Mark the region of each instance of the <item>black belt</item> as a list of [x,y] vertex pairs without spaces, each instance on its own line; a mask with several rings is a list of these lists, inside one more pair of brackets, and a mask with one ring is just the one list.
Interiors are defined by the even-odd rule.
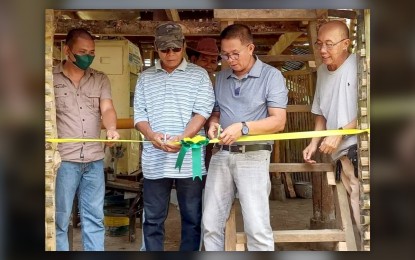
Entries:
[[221,149],[224,150],[237,153],[242,153],[246,152],[253,151],[265,150],[272,151],[272,145],[266,144],[254,144],[250,145],[230,145],[232,146],[227,145],[223,145],[222,144]]

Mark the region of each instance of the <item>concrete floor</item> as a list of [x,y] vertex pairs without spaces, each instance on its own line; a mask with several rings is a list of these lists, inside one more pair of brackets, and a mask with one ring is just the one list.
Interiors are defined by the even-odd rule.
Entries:
[[[287,199],[283,202],[279,201],[270,201],[271,223],[273,230],[309,229],[310,218],[312,217],[312,199]],[[180,217],[179,212],[175,205],[171,204],[169,211],[169,215],[166,221],[165,226],[166,230],[165,247],[165,251],[178,251],[180,240]],[[106,251],[138,251],[141,245],[141,236],[142,230],[137,223],[136,236],[135,242],[129,243],[127,235],[118,237],[106,236],[105,245]],[[289,250],[312,250],[310,244],[292,243],[286,243],[284,244],[278,244],[276,248],[278,250],[284,251]],[[82,251],[80,227],[74,229],[74,234],[73,243],[74,251]],[[237,202],[236,217],[237,227],[237,231],[243,231],[243,222],[239,202]]]

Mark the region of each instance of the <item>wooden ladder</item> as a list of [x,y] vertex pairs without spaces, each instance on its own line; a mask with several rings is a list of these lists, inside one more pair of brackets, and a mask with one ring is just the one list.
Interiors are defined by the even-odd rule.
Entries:
[[[327,172],[327,182],[332,187],[335,206],[336,224],[336,229],[306,230],[281,230],[273,231],[274,239],[275,243],[324,242],[337,242],[336,250],[341,251],[357,251],[357,247],[351,219],[351,214],[348,201],[348,196],[344,186],[341,182],[336,182],[335,179],[332,164],[328,163],[307,164],[303,163],[270,163],[270,172]],[[225,232],[225,251],[245,251],[247,239],[245,232],[236,232],[235,202],[231,209],[229,218],[226,223]]]

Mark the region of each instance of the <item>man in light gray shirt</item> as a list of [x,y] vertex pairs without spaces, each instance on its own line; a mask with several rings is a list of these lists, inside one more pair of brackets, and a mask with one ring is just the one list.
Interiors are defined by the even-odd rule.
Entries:
[[[338,129],[356,129],[357,121],[357,64],[355,54],[349,54],[348,49],[350,42],[347,25],[339,21],[331,21],[321,26],[318,33],[318,37],[315,44],[322,58],[323,64],[317,69],[317,78],[316,91],[311,112],[316,115],[315,124],[315,130]],[[330,154],[333,160],[336,161],[341,169],[341,179],[350,197],[350,201],[353,213],[354,219],[359,230],[360,230],[359,189],[359,182],[357,176],[357,159],[356,150],[357,136],[331,136],[322,138],[313,138],[309,145],[304,149],[303,154],[304,160],[309,163],[316,163],[311,159],[318,147],[321,153]],[[354,156],[350,155],[354,152]]]

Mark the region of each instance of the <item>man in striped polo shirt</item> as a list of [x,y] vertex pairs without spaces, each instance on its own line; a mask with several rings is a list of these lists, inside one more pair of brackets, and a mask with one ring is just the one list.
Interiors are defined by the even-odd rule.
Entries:
[[[167,216],[171,189],[173,184],[175,184],[182,222],[180,251],[199,251],[201,234],[202,194],[203,182],[199,179],[192,180],[192,156],[190,150],[185,156],[181,170],[176,169],[175,165],[180,147],[172,143],[187,137],[192,137],[196,135],[205,135],[202,127],[211,114],[214,103],[214,95],[212,85],[206,70],[196,65],[189,63],[183,58],[184,52],[184,37],[180,25],[170,22],[157,26],[155,33],[155,46],[161,62],[143,72],[137,82],[134,100],[134,120],[135,128],[141,132],[150,143],[144,143],[142,157],[142,166],[144,177],[144,209],[145,219],[143,224],[144,242],[147,251],[162,251],[164,247],[164,222]],[[202,163],[202,175],[206,176],[206,169]],[[202,162],[204,157],[202,152]]]

